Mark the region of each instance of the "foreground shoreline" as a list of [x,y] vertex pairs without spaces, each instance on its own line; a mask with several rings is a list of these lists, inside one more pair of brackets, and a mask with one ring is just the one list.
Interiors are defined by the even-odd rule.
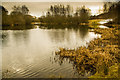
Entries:
[[85,47],[79,47],[79,48],[75,50],[76,49],[72,50],[68,50],[63,48],[60,48],[60,51],[59,51],[54,54],[59,55],[61,61],[65,60],[64,59],[64,58],[68,58],[71,62],[72,61],[77,70],[80,75],[84,75],[85,72],[89,73],[89,72],[93,73],[91,77],[90,75],[89,78],[119,78],[118,73],[120,59],[120,48],[119,44],[120,45],[119,41],[120,37],[120,31],[119,26],[114,27],[116,28],[95,28],[94,31],[95,33],[100,34],[101,34],[101,38],[96,39],[90,42],[87,48]]

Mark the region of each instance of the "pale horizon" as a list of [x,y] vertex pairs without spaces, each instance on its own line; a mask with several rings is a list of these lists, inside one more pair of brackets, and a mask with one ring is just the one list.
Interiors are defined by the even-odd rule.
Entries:
[[19,6],[26,5],[30,11],[30,13],[29,14],[33,16],[39,17],[43,15],[45,15],[46,11],[49,9],[50,5],[60,4],[69,5],[72,7],[73,7],[73,10],[74,12],[77,7],[80,7],[84,5],[88,8],[91,9],[91,15],[98,15],[99,13],[99,9],[102,9],[103,7],[103,2],[3,2],[2,5],[3,6],[9,11],[9,14],[12,10],[12,8],[14,5]]

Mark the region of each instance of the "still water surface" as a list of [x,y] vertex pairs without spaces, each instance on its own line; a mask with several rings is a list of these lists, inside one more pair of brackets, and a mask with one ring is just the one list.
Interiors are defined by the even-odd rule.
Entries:
[[[37,26],[35,29],[23,30],[3,30],[2,33],[3,38],[2,39],[2,67],[3,77],[20,78],[46,78],[55,77],[60,78],[58,77],[70,78],[81,77],[77,72],[76,74],[76,69],[73,69],[73,67],[72,63],[69,63],[69,60],[63,61],[65,62],[61,65],[60,66],[59,61],[56,61],[54,60],[55,54],[54,52],[59,50],[60,47],[69,48],[76,48],[82,46],[87,46],[86,42],[87,43],[95,38],[100,37],[96,34],[93,33],[95,32],[89,32],[89,30],[88,28],[84,28],[70,29],[67,28],[63,29],[41,29]],[[87,75],[82,77],[84,77],[89,76],[89,74],[85,74]]]

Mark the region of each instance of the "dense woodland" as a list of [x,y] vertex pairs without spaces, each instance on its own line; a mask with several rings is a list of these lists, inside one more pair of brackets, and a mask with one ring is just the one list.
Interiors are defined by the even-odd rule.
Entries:
[[88,23],[88,22],[90,15],[90,10],[88,9],[84,6],[77,8],[75,13],[73,15],[73,13],[72,9],[70,5],[65,6],[63,5],[55,5],[50,7],[48,13],[47,11],[46,16],[42,16],[40,19],[41,22],[49,24],[77,24],[84,23]]
[[[103,6],[103,13],[97,16],[94,16],[95,19],[113,19],[113,22],[109,22],[115,24],[120,24],[120,1],[118,2],[105,2]],[[93,17],[92,16],[92,18],[93,18]]]
[[46,14],[47,15],[44,15],[40,17],[38,18],[40,19],[34,18],[28,13],[30,12],[28,8],[28,7],[24,5],[20,6],[14,6],[13,5],[12,10],[9,15],[7,10],[8,9],[6,9],[2,6],[0,6],[0,8],[2,11],[2,25],[4,26],[8,26],[25,25],[29,25],[33,22],[40,22],[45,25],[47,24],[48,25],[61,25],[59,24],[65,25],[65,24],[69,25],[73,24],[80,25],[82,23],[84,23],[88,25],[89,20],[94,19],[109,19],[109,18],[113,19],[113,21],[108,23],[111,24],[120,24],[120,2],[105,2],[103,6],[103,13],[97,16],[92,16],[90,11],[91,11],[90,9],[85,7],[85,6],[78,7],[74,13],[73,10],[71,6],[70,5],[66,5],[66,6],[61,4],[53,5],[50,6]]
[[2,9],[2,25],[6,26],[10,25],[8,26],[19,25],[27,25],[31,24],[33,18],[30,14],[29,16],[29,10],[24,4],[23,6],[19,7],[21,6],[15,6],[12,8],[13,10],[8,16],[8,11],[2,6],[0,6],[0,9]]

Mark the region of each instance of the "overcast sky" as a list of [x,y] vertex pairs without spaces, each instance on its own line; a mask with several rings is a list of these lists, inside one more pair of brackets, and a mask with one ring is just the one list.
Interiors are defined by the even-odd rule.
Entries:
[[[12,7],[15,5],[18,6],[25,5],[29,8],[30,12],[31,15],[39,17],[40,16],[44,14],[45,14],[45,13],[48,9],[50,6],[51,5],[57,4],[61,4],[68,5],[68,4],[72,6],[74,10],[78,7],[83,6],[84,5],[92,10],[91,12],[93,16],[94,15],[98,14],[98,10],[101,9],[102,9],[103,5],[103,2],[106,1],[116,1],[114,0],[2,0],[2,4],[10,13],[12,11]],[[120,0],[116,0],[118,1]]]
[[78,6],[79,7],[80,7],[84,5],[88,8],[89,8],[93,11],[91,11],[93,15],[98,13],[98,10],[102,8],[103,6],[103,2],[2,2],[2,4],[10,13],[12,11],[12,7],[15,5],[18,6],[25,5],[29,8],[30,12],[31,15],[39,17],[40,16],[44,14],[45,14],[45,13],[51,5],[59,4],[70,5],[73,9],[74,12]]

